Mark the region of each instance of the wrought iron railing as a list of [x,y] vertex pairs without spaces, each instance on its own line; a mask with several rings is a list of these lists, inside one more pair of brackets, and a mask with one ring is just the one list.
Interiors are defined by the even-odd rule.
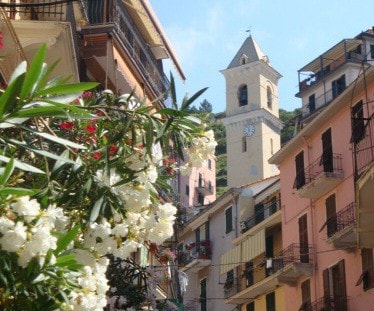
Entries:
[[315,98],[314,102],[310,102],[306,105],[302,107],[302,115],[304,119],[320,109],[324,107],[328,104],[334,99],[333,94],[333,90],[331,89],[325,92],[321,95]]
[[362,135],[354,134],[362,139],[355,139],[353,142],[353,146],[354,164],[355,176],[356,180],[360,177],[361,173],[374,162],[374,114],[372,114],[368,119],[367,117],[364,127]]
[[299,189],[315,180],[321,173],[343,174],[342,163],[342,155],[340,154],[329,153],[325,153],[310,164],[308,167],[301,171],[297,172],[294,184],[294,188]]
[[211,259],[212,251],[211,246],[211,241],[209,240],[203,240],[196,244],[197,243],[189,244],[191,245],[186,245],[186,251],[184,251],[178,254],[178,263],[180,266],[184,266],[197,259]]
[[240,221],[241,233],[244,233],[263,221],[281,209],[281,203],[280,198],[277,198],[277,199],[270,202],[264,205],[262,209],[255,212],[252,216],[245,220],[241,222]]
[[281,270],[290,264],[295,263],[305,263],[312,264],[313,260],[313,250],[311,245],[307,245],[303,246],[299,244],[295,243],[290,245],[279,253],[278,256],[271,258],[266,257],[258,258],[258,262],[256,267],[253,266],[248,269],[242,269],[239,274],[230,285],[224,287],[224,293],[225,299],[227,299],[241,291],[242,291],[249,287],[257,284]]
[[361,62],[365,60],[365,56],[352,51],[348,52],[332,62],[328,65],[324,67],[321,66],[320,71],[316,72],[313,74],[309,75],[309,77],[303,80],[299,83],[299,92],[303,91],[307,89],[311,86],[317,83],[324,78],[346,63],[350,61],[355,62]]
[[196,188],[201,194],[206,195],[213,194],[214,190],[211,181],[208,181],[203,179],[198,181],[198,184]]
[[323,297],[313,302],[307,302],[303,303],[299,309],[299,311],[346,311],[347,309],[347,304],[348,300],[346,296],[326,296],[328,297]]
[[23,3],[2,3],[2,5],[5,9],[8,14],[9,18],[14,19],[30,20],[49,21],[65,21],[67,16],[66,15],[66,11],[67,3],[63,1],[57,0],[30,0]]
[[326,226],[327,230],[327,236],[330,237],[348,227],[355,224],[356,223],[355,210],[355,206],[356,206],[354,202],[352,202],[344,208],[328,219],[321,229],[320,231],[322,231]]

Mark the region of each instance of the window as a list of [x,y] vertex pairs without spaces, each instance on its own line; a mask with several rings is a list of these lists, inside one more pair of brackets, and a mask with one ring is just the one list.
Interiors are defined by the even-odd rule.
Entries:
[[224,285],[224,289],[227,290],[231,289],[234,285],[234,270],[231,270],[227,272],[226,276],[226,280]]
[[248,95],[247,86],[245,85],[241,85],[238,90],[238,94],[239,106],[244,106],[248,104]]
[[246,311],[255,311],[255,307],[254,302],[252,302],[246,305]]
[[323,151],[320,163],[320,165],[323,165],[323,171],[326,172],[332,172],[334,171],[333,164],[333,158],[332,139],[331,128],[328,129],[328,130],[323,133],[321,138],[322,140],[322,151]]
[[211,193],[212,191],[212,182],[210,181],[208,181],[208,188]]
[[198,195],[197,201],[198,199],[198,203],[201,207],[201,205],[204,205],[204,197],[200,192]]
[[270,139],[270,143],[271,155],[275,154],[274,153],[273,143],[273,139],[271,137]]
[[297,189],[299,189],[305,185],[305,180],[304,161],[304,154],[302,150],[300,153],[296,155],[295,159],[296,175],[295,183],[294,187]]
[[251,262],[247,262],[245,265],[245,269],[244,274],[246,281],[246,286],[247,288],[253,285],[254,283],[254,268],[252,260]]
[[335,98],[345,90],[346,86],[345,75],[342,75],[340,78],[333,81],[332,82],[332,97]]
[[365,248],[361,250],[362,264],[362,274],[357,284],[355,285],[359,285],[362,281],[363,285],[363,288],[365,291],[370,289],[374,287],[374,272],[373,253],[373,249],[365,249]]
[[225,212],[226,226],[226,233],[228,233],[232,231],[233,230],[232,217],[232,207],[231,205],[228,209],[227,208]]
[[211,171],[212,167],[212,160],[210,159],[208,159],[208,169],[210,169]]
[[242,152],[246,152],[247,150],[247,140],[245,136],[242,138]]
[[314,110],[315,112],[316,107],[315,98],[315,94],[313,94],[309,96],[309,104],[308,102],[309,111],[311,114]]
[[305,263],[309,263],[309,248],[308,237],[307,218],[307,214],[306,214],[301,217],[300,217],[298,221],[299,229],[299,234],[300,254],[300,262]]
[[203,184],[203,178],[201,173],[199,173],[198,178],[198,187],[201,188],[202,188]]
[[344,259],[333,266],[323,271],[323,281],[324,297],[325,297],[324,301],[326,305],[327,310],[334,310],[347,311],[346,285],[345,278],[345,268]]
[[266,295],[266,311],[276,311],[275,298],[275,294],[276,293],[272,292]]
[[335,194],[333,194],[326,199],[325,203],[326,209],[327,237],[331,237],[333,235],[337,232],[337,226],[336,209],[336,205]]
[[[273,258],[274,256],[274,246],[273,235],[269,235],[271,236],[266,237],[265,244],[265,254],[266,258]],[[266,277],[270,276],[273,272],[273,265],[270,266],[266,265],[265,273]]]
[[311,296],[310,285],[310,281],[309,279],[301,283],[302,302],[302,307],[301,305],[300,309],[305,310],[310,310],[311,308]]
[[271,89],[268,85],[267,90],[267,105],[269,109],[272,109],[272,102],[273,102]]
[[352,132],[351,143],[355,143],[356,144],[360,141],[365,137],[365,132],[364,115],[363,106],[363,102],[362,100],[359,102],[351,108],[351,122]]
[[207,311],[207,295],[206,291],[207,285],[207,280],[206,278],[200,281],[200,310],[203,311]]
[[374,45],[370,45],[370,51],[371,59],[374,59]]
[[189,195],[190,194],[190,190],[189,185],[186,185],[185,192],[186,195]]

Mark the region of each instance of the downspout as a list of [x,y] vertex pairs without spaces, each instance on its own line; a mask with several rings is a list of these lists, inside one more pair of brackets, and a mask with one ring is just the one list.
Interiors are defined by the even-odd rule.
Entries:
[[[314,280],[314,284],[315,298],[319,297],[318,296],[318,290],[319,290],[317,282],[317,256],[315,248],[315,232],[316,232],[314,224],[314,217],[313,208],[316,206],[311,198],[309,200],[311,218],[312,238],[312,243],[314,251],[313,254],[313,262]],[[308,150],[307,155],[308,167],[310,167],[311,160],[310,151],[312,149],[308,141],[305,136],[302,136],[304,142],[307,147]]]

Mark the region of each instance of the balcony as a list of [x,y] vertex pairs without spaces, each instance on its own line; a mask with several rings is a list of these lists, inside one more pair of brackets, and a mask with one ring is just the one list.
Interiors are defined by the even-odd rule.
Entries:
[[200,194],[204,196],[211,195],[214,193],[213,188],[211,181],[208,181],[200,179],[199,178],[198,185],[196,188],[196,189]]
[[281,206],[280,198],[277,199],[268,203],[260,210],[256,211],[254,215],[245,220],[240,222],[241,232],[243,234],[250,230],[261,223],[261,227],[266,227],[271,226],[277,223],[281,222],[281,216],[280,212]]
[[327,238],[327,243],[333,243],[335,248],[342,248],[348,251],[352,250],[356,247],[357,243],[356,230],[356,220],[355,213],[356,203],[352,202],[333,216],[329,218],[321,228],[320,233],[326,226],[328,240]]
[[[153,53],[151,48],[135,25],[133,20],[124,4],[120,1],[114,1],[114,7],[110,9],[109,6],[110,1],[105,0],[92,2],[86,0],[81,2],[82,6],[85,10],[89,23],[82,28],[82,33],[88,36],[97,33],[113,32],[116,37],[119,41],[132,63],[139,72],[157,97],[163,95],[170,85],[169,80],[163,72],[161,61],[155,57],[155,54],[161,57],[158,52]],[[107,10],[103,9],[107,6]]]
[[232,304],[240,304],[247,303],[255,299],[255,297],[259,296],[276,289],[281,284],[278,277],[283,266],[283,262],[282,258],[262,258],[258,264],[259,268],[253,268],[247,271],[243,270],[240,276],[236,278],[236,282],[232,282],[228,287],[225,282],[224,291],[225,303]]
[[211,241],[208,240],[204,240],[199,243],[190,245],[187,250],[183,252],[178,255],[178,264],[180,267],[180,271],[189,271],[195,273],[206,267],[211,265]]
[[374,248],[374,231],[372,225],[374,221],[374,177],[374,113],[369,118],[365,119],[363,134],[353,142],[354,170],[355,170],[357,206],[357,221],[359,248]]
[[294,188],[296,188],[300,197],[314,199],[318,198],[335,187],[343,179],[344,175],[342,167],[342,156],[339,154],[334,154],[330,153],[321,156],[313,162],[305,169],[302,171],[298,172],[294,183]]
[[[349,62],[354,63],[361,64],[361,62],[365,60],[365,55],[361,51],[360,46],[362,42],[361,40],[353,39],[345,39],[340,42],[320,56],[299,70],[299,91],[298,95],[303,92],[322,81],[343,66]],[[300,80],[300,74],[307,75],[307,78]]]
[[303,276],[307,277],[312,275],[313,271],[312,248],[311,246],[305,246],[303,247],[298,244],[292,244],[282,251],[283,264],[283,268],[279,273],[277,277],[279,282],[284,283],[290,286],[296,286],[299,278]]
[[307,302],[302,305],[299,309],[299,311],[320,311],[331,310],[346,311],[348,303],[347,298],[346,296],[329,296],[327,297],[323,297],[313,302]]

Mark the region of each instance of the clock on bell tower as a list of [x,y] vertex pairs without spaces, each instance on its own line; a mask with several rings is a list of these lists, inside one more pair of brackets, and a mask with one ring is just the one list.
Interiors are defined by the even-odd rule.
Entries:
[[279,119],[278,100],[278,90],[277,85],[281,75],[271,66],[268,59],[250,35],[244,42],[226,70],[221,71],[226,81],[226,117],[222,120],[226,128],[227,152],[227,166],[228,186],[233,187],[243,185],[275,175],[279,173],[277,167],[268,163],[268,159],[280,148],[280,133],[282,125]]

